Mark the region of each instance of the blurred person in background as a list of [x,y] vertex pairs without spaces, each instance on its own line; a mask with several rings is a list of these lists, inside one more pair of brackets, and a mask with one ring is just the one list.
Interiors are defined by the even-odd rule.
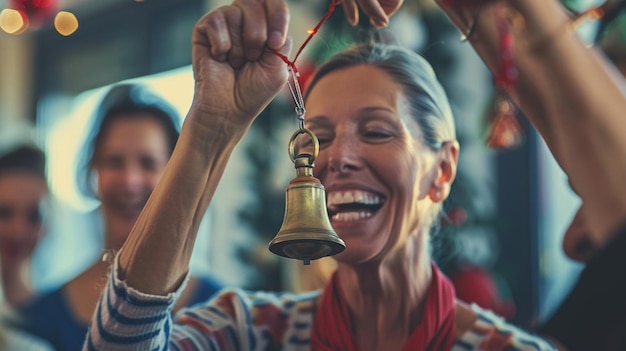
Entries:
[[[24,329],[50,341],[59,351],[81,349],[86,333],[88,324],[106,280],[111,257],[122,246],[161,175],[177,141],[180,128],[180,119],[175,109],[165,100],[139,84],[117,84],[108,91],[96,109],[94,124],[89,133],[79,161],[78,180],[80,190],[88,196],[94,197],[100,201],[100,211],[104,225],[104,254],[89,267],[62,287],[42,295],[20,310],[25,318]],[[206,300],[222,286],[208,276],[193,277],[175,309]]]
[[[34,297],[35,293],[31,280],[31,259],[37,245],[44,235],[43,212],[48,195],[48,186],[45,173],[45,156],[42,150],[34,144],[22,139],[26,134],[9,138],[14,141],[11,146],[3,146],[0,150],[0,264],[2,283],[3,300],[10,306],[15,307],[23,305]],[[14,133],[15,129],[9,128]]]
[[623,183],[626,178],[626,86],[618,68],[623,65],[611,51],[615,65],[597,48],[591,48],[574,29],[585,13],[609,17],[617,16],[626,6],[624,0],[609,0],[596,9],[592,8],[588,12],[572,13],[556,0],[509,0],[505,2],[483,1],[462,4],[444,0],[437,0],[441,7],[465,35],[497,79],[503,78],[503,36],[509,35],[508,42],[513,44],[512,56],[508,57],[517,72],[515,81],[507,92],[543,137],[555,158],[569,179],[569,184],[583,202],[563,238],[563,249],[570,258],[588,263],[575,286],[558,309],[539,330],[542,334],[550,336],[566,350],[626,350],[626,261],[626,188]]
[[52,350],[51,346],[35,337],[16,329],[15,325],[19,323],[19,317],[14,310],[31,301],[37,295],[31,280],[31,260],[34,252],[44,233],[43,219],[49,196],[46,174],[46,158],[44,153],[37,145],[33,137],[34,130],[21,122],[0,124],[0,273],[3,300],[0,309],[0,350]]

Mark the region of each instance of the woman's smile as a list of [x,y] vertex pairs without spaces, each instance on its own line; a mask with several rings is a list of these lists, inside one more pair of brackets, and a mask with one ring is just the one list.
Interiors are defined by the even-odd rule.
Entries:
[[353,190],[331,191],[327,193],[327,204],[329,212],[329,216],[333,225],[337,225],[341,223],[361,221],[366,220],[375,214],[380,208],[385,200],[379,195],[371,192],[354,189]]

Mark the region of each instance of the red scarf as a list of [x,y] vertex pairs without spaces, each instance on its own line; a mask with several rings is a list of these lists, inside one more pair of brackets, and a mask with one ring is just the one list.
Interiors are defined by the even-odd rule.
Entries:
[[[424,306],[424,312],[422,320],[407,340],[402,351],[447,351],[451,349],[455,340],[455,293],[453,285],[439,270],[436,265],[432,264],[433,275]],[[335,271],[330,282],[326,287],[323,294],[321,304],[316,315],[311,337],[311,346],[313,351],[359,351],[354,338],[348,305],[341,295],[338,276]]]

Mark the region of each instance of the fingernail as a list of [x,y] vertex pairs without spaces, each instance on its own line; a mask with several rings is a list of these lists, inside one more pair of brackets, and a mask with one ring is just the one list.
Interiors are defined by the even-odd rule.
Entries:
[[268,43],[269,47],[275,49],[279,49],[282,47],[283,43],[283,36],[281,32],[277,31],[272,31],[269,36],[268,39]]
[[370,24],[374,26],[375,28],[379,29],[387,26],[387,22],[385,19],[377,18],[371,18],[370,20]]

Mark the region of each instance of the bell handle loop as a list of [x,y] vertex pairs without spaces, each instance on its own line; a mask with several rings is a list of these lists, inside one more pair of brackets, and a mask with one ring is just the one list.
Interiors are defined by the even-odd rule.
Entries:
[[314,149],[313,154],[310,158],[311,165],[317,157],[319,153],[319,141],[315,134],[310,130],[306,128],[300,128],[293,133],[290,139],[288,149],[289,155],[291,160],[295,163],[296,156],[295,153],[295,141],[297,137],[301,134],[308,134],[311,138],[313,142]]

